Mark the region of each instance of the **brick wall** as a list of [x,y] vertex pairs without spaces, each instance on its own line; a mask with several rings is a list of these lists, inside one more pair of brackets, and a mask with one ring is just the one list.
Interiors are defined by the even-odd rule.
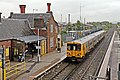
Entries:
[[10,47],[11,45],[11,40],[6,40],[8,41],[0,41],[0,46],[2,46],[2,45],[6,47]]
[[[47,42],[46,46],[48,47],[46,49],[48,53],[54,51],[56,48],[56,41],[57,35],[55,26],[56,27],[57,26],[54,20],[54,19],[52,15],[49,19],[49,20],[46,24],[47,27],[46,30],[42,29],[42,27],[40,27],[40,36],[43,36],[47,38],[47,39],[46,43]],[[51,37],[55,37],[53,39],[53,43],[54,43],[52,48],[50,48],[50,39]],[[51,23],[53,26],[53,32],[51,33],[50,29],[51,31]],[[36,29],[34,29],[34,31],[38,36],[38,30]],[[39,24],[40,24],[40,23],[39,22]]]
[[[56,48],[56,41],[57,35],[56,30],[55,26],[56,28],[56,24],[53,17],[51,15],[51,19],[50,17],[48,24],[47,23],[48,28],[47,26],[48,32],[47,30],[48,37],[47,35],[48,38],[48,42],[47,40],[48,44],[48,52],[51,52],[55,50]],[[52,36],[54,40],[53,41],[53,46],[54,47],[50,48],[50,39]],[[51,23],[53,26],[53,32],[51,34]]]
[[14,60],[13,59],[14,55],[13,57],[14,53],[13,55],[14,51],[14,48],[18,48],[19,50],[19,52],[23,52],[24,50],[25,44],[22,42],[15,40],[8,40],[4,41],[0,41],[0,46],[4,45],[3,46],[6,48],[4,49],[9,48],[9,56],[6,57],[6,59]]
[[[7,40],[5,41],[0,41],[0,48],[2,45],[6,48],[4,49],[8,48],[11,48],[11,40]],[[11,58],[9,57],[10,55],[11,57],[10,50],[9,52],[9,56],[7,56],[5,59],[8,60]]]

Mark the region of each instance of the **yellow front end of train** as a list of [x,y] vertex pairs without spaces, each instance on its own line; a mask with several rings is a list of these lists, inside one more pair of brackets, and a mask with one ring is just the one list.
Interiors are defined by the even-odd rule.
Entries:
[[66,50],[67,54],[67,58],[71,59],[72,60],[81,59],[83,56],[81,48],[81,44],[80,43],[72,42],[68,42],[67,45],[67,52]]

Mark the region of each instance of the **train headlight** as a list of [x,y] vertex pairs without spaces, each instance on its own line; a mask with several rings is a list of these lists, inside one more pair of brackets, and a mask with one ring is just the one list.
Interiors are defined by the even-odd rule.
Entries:
[[68,53],[67,51],[67,55],[70,55],[69,51]]
[[77,56],[80,56],[80,54],[77,54]]

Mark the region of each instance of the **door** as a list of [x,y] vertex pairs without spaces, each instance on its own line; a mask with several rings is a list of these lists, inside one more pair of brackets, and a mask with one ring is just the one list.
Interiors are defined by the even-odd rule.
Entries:
[[46,54],[46,50],[45,52],[46,48],[45,44],[46,44],[45,40],[42,40],[41,43],[41,55],[45,55]]

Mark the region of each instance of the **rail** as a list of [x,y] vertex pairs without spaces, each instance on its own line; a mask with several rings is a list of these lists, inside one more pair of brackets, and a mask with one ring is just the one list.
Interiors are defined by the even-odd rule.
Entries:
[[[10,60],[6,60],[5,63],[5,67],[4,72],[5,72],[4,77],[6,80],[6,68],[7,69],[10,69]],[[2,61],[0,61],[0,80],[2,79]]]
[[10,69],[10,60],[6,60],[5,63],[5,67],[6,69]]
[[2,72],[2,68],[0,68],[0,78],[1,80]]
[[[5,67],[10,68],[10,60],[6,60],[5,63]],[[0,67],[2,67],[2,61],[0,61]]]

